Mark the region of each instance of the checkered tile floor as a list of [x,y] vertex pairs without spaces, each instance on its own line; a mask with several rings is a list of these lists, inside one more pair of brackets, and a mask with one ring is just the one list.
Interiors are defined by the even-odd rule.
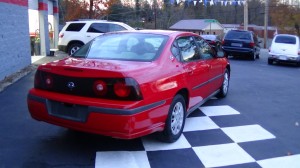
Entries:
[[229,106],[209,106],[202,107],[187,118],[183,134],[177,142],[169,144],[160,142],[151,135],[133,141],[125,141],[132,147],[123,148],[119,143],[118,147],[112,150],[97,152],[95,168],[112,168],[116,167],[121,168],[166,168],[170,167],[175,168],[191,168],[212,167],[257,168],[261,167],[266,168],[300,168],[300,154],[288,156],[288,152],[281,144],[274,135],[262,127],[250,121],[237,111]]

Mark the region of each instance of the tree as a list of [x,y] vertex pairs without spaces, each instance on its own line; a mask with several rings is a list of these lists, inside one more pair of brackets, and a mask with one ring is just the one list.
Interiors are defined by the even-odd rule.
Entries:
[[269,12],[271,19],[272,24],[278,27],[280,33],[285,33],[296,34],[300,35],[299,29],[300,19],[300,8],[298,8],[295,6],[291,6],[284,4],[274,2],[270,4],[270,12]]
[[89,17],[88,16],[88,3],[84,2],[86,1],[72,0],[62,0],[60,6],[61,4],[60,13],[61,17],[62,17],[64,22],[73,20],[77,19],[81,19]]

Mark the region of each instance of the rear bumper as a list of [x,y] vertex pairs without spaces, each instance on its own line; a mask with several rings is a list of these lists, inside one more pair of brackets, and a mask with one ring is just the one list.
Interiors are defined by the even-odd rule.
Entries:
[[222,46],[222,48],[225,52],[228,55],[239,56],[252,54],[256,51],[254,49],[248,48],[238,48],[230,47]]
[[27,99],[28,109],[32,117],[37,120],[64,127],[80,131],[98,134],[124,139],[131,139],[143,136],[154,132],[163,130],[169,107],[166,103],[166,101],[157,102],[149,105],[131,109],[118,109],[111,107],[91,106],[87,104],[80,104],[65,103],[61,101],[55,101],[29,92]]
[[281,55],[277,55],[270,53],[268,59],[269,60],[276,61],[274,62],[279,62],[294,63],[298,63],[299,65],[300,61],[300,56],[289,56]]

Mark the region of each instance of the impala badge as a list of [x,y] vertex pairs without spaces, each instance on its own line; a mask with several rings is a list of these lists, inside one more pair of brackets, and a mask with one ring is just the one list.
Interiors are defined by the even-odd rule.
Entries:
[[67,85],[68,88],[72,91],[73,88],[75,88],[75,86],[74,82],[68,82]]

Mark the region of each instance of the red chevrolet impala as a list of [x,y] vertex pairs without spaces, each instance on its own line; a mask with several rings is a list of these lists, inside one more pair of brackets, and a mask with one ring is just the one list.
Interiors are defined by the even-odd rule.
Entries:
[[225,97],[228,92],[230,73],[230,64],[222,52],[217,52],[208,45],[202,38],[195,34],[186,32],[155,30],[140,30],[142,31],[120,32],[110,33],[101,35],[84,46],[71,56],[64,59],[39,66],[35,74],[34,87],[29,91],[27,100],[30,113],[33,118],[37,120],[72,129],[87,132],[109,136],[117,138],[130,139],[140,137],[155,132],[159,132],[161,139],[167,142],[175,142],[182,133],[186,117],[197,108],[213,96],[220,97]]

